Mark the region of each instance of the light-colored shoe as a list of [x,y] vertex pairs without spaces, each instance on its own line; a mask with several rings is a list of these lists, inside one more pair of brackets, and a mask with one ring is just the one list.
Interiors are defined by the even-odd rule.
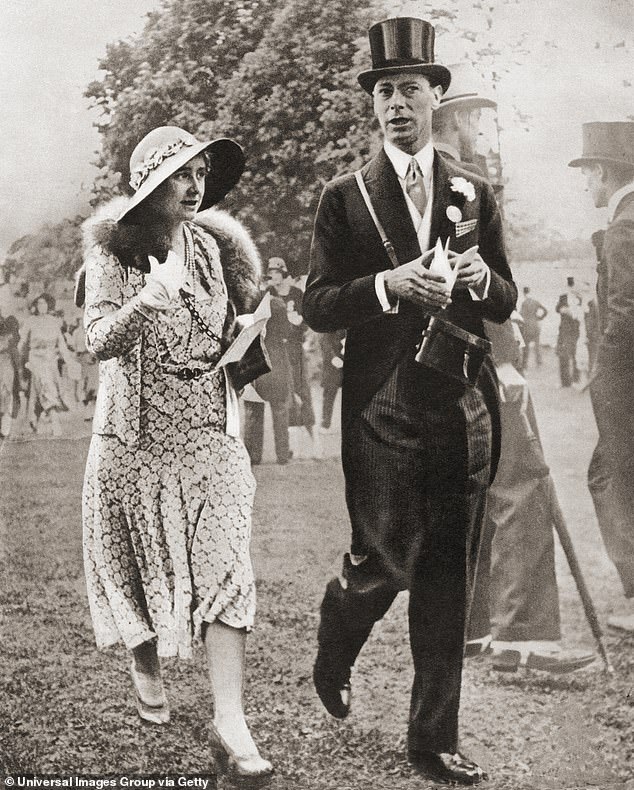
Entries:
[[491,658],[491,665],[494,670],[502,672],[515,672],[521,667],[528,669],[538,670],[558,674],[568,673],[585,667],[593,663],[597,659],[595,654],[582,649],[568,648],[564,649],[557,642],[501,642],[497,641],[493,643],[493,654]]
[[608,618],[607,624],[610,628],[629,633],[634,633],[634,612],[628,615],[614,615]]
[[168,702],[160,675],[156,677],[137,671],[133,660],[130,670],[134,688],[136,706],[140,718],[148,722],[160,725],[167,724],[170,719],[170,712]]
[[268,780],[274,772],[271,762],[261,757],[257,749],[253,753],[241,755],[236,753],[228,744],[213,723],[211,727],[212,743],[212,753],[216,770],[218,776],[226,775],[236,783],[243,784],[261,783]]

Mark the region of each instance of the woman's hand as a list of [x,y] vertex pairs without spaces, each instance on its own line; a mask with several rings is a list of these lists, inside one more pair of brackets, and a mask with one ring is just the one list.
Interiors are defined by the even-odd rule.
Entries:
[[186,278],[186,271],[185,266],[181,258],[172,250],[170,250],[165,261],[161,264],[154,256],[149,256],[150,268],[150,273],[146,275],[145,282],[157,282],[165,289],[172,301],[179,301],[179,290],[182,288]]
[[155,257],[149,255],[150,271],[145,277],[145,284],[139,295],[140,301],[144,306],[154,310],[164,311],[180,300],[179,292],[185,281],[186,272],[183,262],[171,249],[164,263],[160,263]]

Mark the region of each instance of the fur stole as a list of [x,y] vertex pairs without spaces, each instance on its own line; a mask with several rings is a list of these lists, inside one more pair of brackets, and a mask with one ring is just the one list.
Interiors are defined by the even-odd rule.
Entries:
[[[246,228],[237,220],[222,210],[211,208],[196,215],[195,223],[210,233],[218,244],[223,273],[230,299],[238,314],[252,311],[259,300],[259,279],[262,267],[258,251]],[[106,203],[83,224],[84,258],[88,256],[95,247],[101,248],[105,253],[114,255],[124,267],[149,271],[147,256],[152,255],[163,261],[168,252],[168,240],[159,234],[151,227],[117,224],[116,219],[125,209],[129,198],[121,197]],[[81,307],[85,299],[85,263],[76,276],[75,303]]]

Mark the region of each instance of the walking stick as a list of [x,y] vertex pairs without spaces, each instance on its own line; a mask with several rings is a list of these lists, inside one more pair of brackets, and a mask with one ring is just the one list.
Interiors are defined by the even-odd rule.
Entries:
[[560,507],[552,478],[549,475],[548,480],[550,508],[553,523],[573,577],[583,605],[585,615],[597,645],[598,651],[603,661],[605,672],[612,674],[614,670],[607,654],[603,640],[603,634],[594,605],[582,574],[576,555],[573,544]]

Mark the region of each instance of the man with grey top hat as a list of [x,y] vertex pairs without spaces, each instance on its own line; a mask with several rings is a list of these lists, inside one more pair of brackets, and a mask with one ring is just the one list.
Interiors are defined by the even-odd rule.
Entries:
[[458,64],[450,66],[452,77],[451,84],[442,97],[438,110],[433,113],[432,128],[435,149],[452,160],[460,163],[462,168],[488,178],[488,168],[486,158],[477,151],[477,141],[480,131],[481,114],[483,109],[497,109],[497,104],[495,100],[485,95],[485,90],[479,83],[472,67],[468,64]]
[[[476,785],[486,777],[478,765],[459,752],[458,721],[465,627],[487,490],[496,460],[492,455],[496,403],[487,406],[480,390],[415,362],[416,351],[431,314],[440,313],[457,327],[484,338],[483,318],[503,323],[515,307],[517,292],[505,255],[500,216],[491,185],[438,156],[431,141],[431,119],[451,81],[450,70],[434,61],[434,26],[419,18],[392,18],[374,25],[369,32],[373,67],[358,76],[362,88],[371,96],[384,140],[382,150],[360,170],[361,183],[350,173],[325,186],[316,217],[309,274],[303,304],[305,321],[319,333],[347,329],[342,392],[342,459],[352,534],[341,577],[329,581],[322,604],[314,682],[321,701],[332,715],[342,719],[350,712],[352,667],[375,622],[385,615],[399,590],[409,590],[410,641],[415,670],[408,729],[408,759],[416,771],[430,780]],[[444,276],[429,270],[436,240],[448,245],[458,275],[451,292]],[[367,190],[372,209],[394,248],[394,266],[359,187]]]
[[586,180],[586,186],[597,208],[608,207],[608,224],[598,256],[597,298],[599,314],[600,337],[590,391],[599,437],[588,471],[588,482],[606,549],[618,572],[627,602],[626,613],[610,617],[608,624],[616,629],[634,634],[634,394],[634,355],[632,351],[634,344],[634,122],[596,122],[583,124],[583,156],[570,162],[568,166],[580,168]]
[[[497,374],[494,384],[502,394],[500,409],[502,442],[497,475],[489,491],[466,648],[466,656],[490,655],[492,669],[511,673],[521,666],[554,673],[564,673],[583,668],[594,661],[595,656],[586,650],[562,647],[561,642],[559,600],[555,567],[554,540],[550,503],[552,482],[539,439],[539,433],[528,383],[518,371],[520,346],[513,320],[500,324],[484,323],[492,346],[491,361]],[[487,160],[477,150],[482,110],[496,110],[498,103],[487,95],[486,86],[468,63],[451,67],[452,82],[432,120],[434,148],[468,171],[487,174]],[[483,366],[481,386],[485,384],[484,377],[489,371]]]

